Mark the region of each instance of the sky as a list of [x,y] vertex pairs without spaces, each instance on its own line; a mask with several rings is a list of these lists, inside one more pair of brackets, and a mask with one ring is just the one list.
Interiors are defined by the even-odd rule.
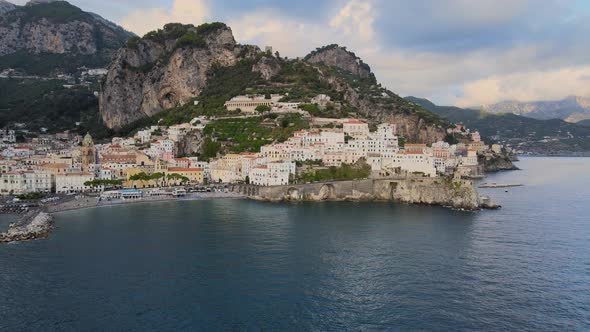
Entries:
[[[570,95],[590,96],[590,0],[306,0],[92,0],[69,0],[72,4],[105,17],[140,35],[160,27],[169,22],[191,23],[197,25],[204,22],[223,21],[231,27],[237,42],[272,47],[283,56],[301,57],[320,46],[335,43],[348,47],[369,64],[380,82],[391,90],[403,96],[410,95],[427,98],[440,105],[475,106],[510,100],[527,101],[560,99]],[[26,0],[11,1],[22,5]]]

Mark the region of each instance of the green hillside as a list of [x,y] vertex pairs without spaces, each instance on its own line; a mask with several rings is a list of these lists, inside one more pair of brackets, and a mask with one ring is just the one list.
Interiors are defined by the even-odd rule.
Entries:
[[103,137],[109,134],[105,127],[101,125],[98,114],[98,100],[90,89],[78,86],[70,88],[63,87],[66,82],[58,80],[8,79],[0,79],[0,124],[0,128],[19,122],[26,122],[26,129],[37,132],[41,128],[47,128],[49,132],[53,132],[76,128],[76,122],[82,122],[82,127],[78,128],[81,132],[89,129],[99,137]]

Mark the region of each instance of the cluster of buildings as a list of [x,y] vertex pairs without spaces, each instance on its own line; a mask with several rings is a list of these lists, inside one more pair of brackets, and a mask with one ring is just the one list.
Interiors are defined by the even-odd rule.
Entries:
[[279,160],[296,161],[321,160],[323,166],[339,166],[343,164],[353,164],[364,158],[370,166],[375,176],[388,176],[402,173],[420,173],[426,176],[434,177],[438,174],[451,174],[458,171],[466,175],[478,174],[478,164],[477,153],[487,148],[482,142],[477,132],[472,135],[472,140],[469,144],[462,143],[451,145],[441,141],[428,146],[424,144],[405,144],[402,148],[399,143],[395,124],[385,123],[378,125],[376,131],[371,132],[367,123],[354,119],[343,120],[334,120],[338,126],[332,129],[322,129],[314,131],[300,131],[285,142],[261,147],[260,155],[274,161]]
[[[316,165],[312,167],[325,167],[353,164],[364,158],[375,176],[382,177],[403,174],[420,174],[430,177],[457,172],[467,176],[477,173],[479,152],[488,149],[477,132],[469,133],[469,142],[452,145],[439,141],[429,146],[422,144],[399,144],[396,124],[384,123],[379,125],[371,132],[367,123],[356,119],[314,119],[322,124],[319,128],[297,131],[287,141],[262,146],[260,152],[252,153],[227,154],[206,162],[194,157],[179,157],[179,143],[191,132],[203,130],[210,120],[205,117],[197,117],[190,122],[168,127],[162,126],[152,126],[139,131],[131,138],[114,137],[108,144],[95,144],[90,134],[83,137],[67,132],[50,135],[43,134],[18,144],[13,130],[0,130],[0,195],[13,195],[36,192],[71,193],[89,191],[103,191],[104,187],[115,182],[130,190],[190,184],[229,183],[242,182],[262,186],[287,185],[297,176],[297,164]],[[298,106],[279,102],[281,96],[273,94],[272,99],[247,97],[249,102],[237,97],[228,102],[228,107],[238,107],[245,111],[254,110],[258,104],[289,108]],[[329,102],[329,96],[317,96],[319,102]]]
[[179,144],[186,135],[196,130],[202,130],[210,120],[204,117],[198,117],[190,122],[168,127],[164,126],[154,126],[138,131],[132,138],[115,137],[107,144],[95,144],[90,134],[83,137],[71,133],[43,134],[36,138],[28,139],[26,143],[16,143],[9,135],[14,135],[14,131],[4,131],[0,134],[9,138],[0,144],[0,195],[17,195],[36,192],[49,193],[72,193],[92,191],[102,191],[111,184],[118,183],[130,190],[148,188],[204,184],[212,182],[248,182],[260,185],[274,185],[287,184],[295,173],[295,162],[278,162],[249,153],[237,154],[229,154],[210,162],[204,162],[195,157],[179,157]]

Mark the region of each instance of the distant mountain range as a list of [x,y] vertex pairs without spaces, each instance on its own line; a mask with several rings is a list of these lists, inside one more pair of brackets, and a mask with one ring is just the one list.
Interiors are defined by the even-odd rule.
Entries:
[[509,144],[519,150],[536,154],[582,155],[590,151],[590,127],[577,124],[570,123],[560,119],[539,120],[510,113],[511,112],[496,114],[476,109],[466,109],[450,106],[439,106],[426,99],[413,97],[406,97],[405,99],[454,123],[463,123],[469,128],[480,131],[483,136],[505,144]]
[[505,113],[511,113],[536,119],[544,120],[553,119],[560,119],[574,123],[584,120],[590,119],[590,98],[575,96],[570,96],[561,100],[553,101],[535,101],[529,102],[507,101],[489,105],[485,105],[480,108],[483,111],[494,114]]

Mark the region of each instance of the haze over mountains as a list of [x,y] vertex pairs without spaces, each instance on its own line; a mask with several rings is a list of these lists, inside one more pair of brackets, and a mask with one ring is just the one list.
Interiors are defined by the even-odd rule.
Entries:
[[485,105],[480,108],[483,111],[495,114],[506,113],[511,113],[541,120],[556,119],[560,119],[574,123],[584,120],[590,119],[590,98],[575,96],[569,96],[563,99],[554,101],[535,101],[529,102],[507,101],[489,105]]

